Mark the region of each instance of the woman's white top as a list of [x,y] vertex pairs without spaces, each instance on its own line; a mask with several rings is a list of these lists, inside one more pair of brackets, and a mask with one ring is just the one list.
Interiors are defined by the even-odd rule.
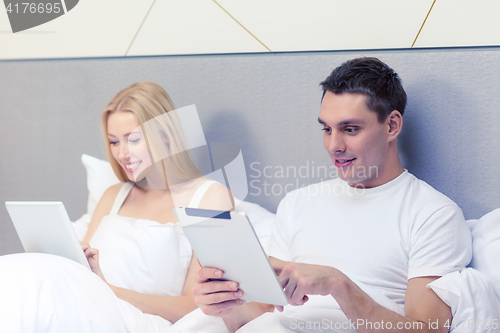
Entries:
[[[133,187],[133,182],[124,183],[117,196],[109,215],[104,217],[90,242],[91,246],[99,250],[99,259],[100,265],[107,282],[115,286],[124,288],[147,294],[175,296],[181,295],[192,256],[192,249],[181,227],[175,221],[163,224],[150,220],[121,216],[117,213]],[[198,207],[207,190],[216,181],[206,181],[195,192],[188,206],[193,207]]]

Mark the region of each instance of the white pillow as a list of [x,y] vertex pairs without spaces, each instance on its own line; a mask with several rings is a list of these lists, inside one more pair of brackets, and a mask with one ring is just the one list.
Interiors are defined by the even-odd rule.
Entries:
[[496,209],[480,218],[479,220],[471,220],[467,221],[472,234],[473,243],[472,244],[472,260],[469,266],[475,268],[486,276],[490,282],[498,298],[500,299],[500,262],[499,258],[500,250],[500,209]]
[[109,162],[84,154],[83,153],[81,160],[87,172],[87,186],[89,193],[87,207],[87,214],[92,215],[98,202],[106,190],[111,186],[120,182],[113,171]]
[[451,307],[453,317],[452,322],[448,324],[450,332],[458,333],[459,332],[475,333],[499,332],[500,326],[500,304],[487,278],[480,272],[472,268],[466,268],[461,271],[456,271],[448,274],[438,279],[427,285],[448,305]]
[[87,212],[72,224],[79,240],[82,241],[87,231],[91,218],[96,206],[106,189],[115,184],[120,182],[114,173],[109,162],[84,154],[82,154],[81,160],[86,170],[87,176],[87,187],[89,192],[87,206]]

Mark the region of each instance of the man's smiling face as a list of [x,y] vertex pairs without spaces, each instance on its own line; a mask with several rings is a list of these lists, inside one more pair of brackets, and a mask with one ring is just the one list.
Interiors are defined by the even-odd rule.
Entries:
[[387,167],[388,162],[389,142],[388,132],[389,126],[386,122],[380,123],[377,117],[377,113],[368,109],[365,95],[358,93],[347,93],[337,94],[327,91],[324,96],[321,106],[321,111],[318,120],[323,126],[324,134],[324,145],[337,169],[338,176],[353,186],[361,186],[367,188],[378,186],[385,182],[381,176],[388,172]]

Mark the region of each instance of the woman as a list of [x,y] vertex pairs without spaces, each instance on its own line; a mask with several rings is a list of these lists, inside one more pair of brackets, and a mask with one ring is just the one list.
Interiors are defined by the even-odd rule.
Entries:
[[[101,121],[108,157],[115,173],[122,182],[109,188],[103,195],[95,210],[82,245],[93,271],[107,284],[117,297],[126,302],[115,300],[106,285],[97,282],[90,272],[58,258],[43,265],[67,277],[58,285],[51,274],[40,274],[40,278],[50,280],[45,286],[55,283],[49,301],[57,304],[53,307],[62,310],[46,311],[45,319],[35,321],[42,332],[55,331],[61,328],[62,323],[71,323],[71,316],[75,317],[74,321],[81,322],[78,329],[72,328],[72,332],[87,330],[84,319],[89,311],[93,314],[91,319],[96,323],[90,330],[95,331],[97,326],[106,327],[106,331],[122,331],[120,316],[126,331],[138,330],[146,332],[163,330],[192,310],[196,308],[191,290],[196,272],[200,267],[182,230],[177,223],[173,208],[178,206],[225,210],[232,209],[231,195],[225,187],[203,177],[188,153],[181,126],[170,97],[159,85],[149,82],[139,82],[119,92],[102,113]],[[42,288],[42,283],[33,279],[25,282],[31,289]],[[23,313],[20,328],[32,325],[30,317]],[[9,283],[25,287],[18,277]],[[44,293],[39,293],[38,305],[46,304],[47,300],[39,297]],[[88,289],[85,293],[74,291],[83,286]],[[46,256],[38,255],[36,261],[38,265]],[[53,296],[66,290],[60,300]],[[72,310],[67,314],[63,306],[71,306]],[[56,316],[59,320],[46,320],[47,316]]]

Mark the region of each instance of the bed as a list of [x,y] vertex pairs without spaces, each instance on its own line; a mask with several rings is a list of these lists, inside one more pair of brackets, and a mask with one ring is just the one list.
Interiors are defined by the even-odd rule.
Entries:
[[[500,159],[499,114],[500,96],[500,47],[471,48],[382,50],[224,55],[176,56],[134,58],[6,61],[0,62],[0,107],[2,111],[1,134],[0,200],[56,200],[64,202],[72,219],[83,223],[88,209],[87,173],[81,165],[81,154],[86,153],[104,160],[97,119],[100,111],[116,92],[132,82],[145,79],[157,82],[167,89],[178,106],[196,104],[207,142],[233,142],[241,148],[248,178],[248,196],[244,199],[273,212],[287,191],[331,177],[331,162],[323,150],[317,118],[321,93],[318,85],[341,61],[360,56],[377,56],[400,73],[409,98],[403,133],[400,139],[400,153],[405,168],[454,200],[463,210],[473,235],[473,268],[447,276],[431,286],[452,308],[456,316],[452,328],[456,331],[495,331],[493,324],[485,330],[485,320],[499,319],[498,301],[500,286],[500,268],[495,258],[500,251]],[[0,255],[21,252],[22,248],[2,205],[0,209]]]

